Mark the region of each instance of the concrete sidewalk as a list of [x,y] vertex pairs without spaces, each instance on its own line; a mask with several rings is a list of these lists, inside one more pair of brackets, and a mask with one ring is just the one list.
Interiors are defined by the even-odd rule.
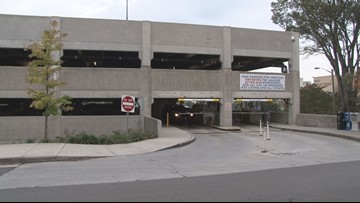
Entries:
[[97,158],[113,157],[131,155],[144,154],[183,146],[193,142],[195,139],[193,135],[189,133],[173,127],[171,127],[162,129],[162,134],[159,138],[130,144],[110,145],[87,145],[65,144],[41,144],[37,143],[31,144],[22,144],[0,145],[0,165],[9,165],[29,163],[40,162],[65,161],[76,161]]
[[284,130],[289,131],[299,132],[306,133],[319,134],[329,136],[337,137],[351,140],[360,142],[360,131],[346,131],[334,129],[317,128],[313,127],[307,127],[290,125],[278,124],[271,124],[270,127],[276,129]]

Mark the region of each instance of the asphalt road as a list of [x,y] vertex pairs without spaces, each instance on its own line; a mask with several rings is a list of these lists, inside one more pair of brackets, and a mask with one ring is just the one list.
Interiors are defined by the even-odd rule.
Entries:
[[271,170],[231,174],[211,176],[188,178],[149,181],[126,183],[101,184],[76,186],[36,188],[5,190],[0,191],[0,201],[12,202],[16,201],[39,202],[115,202],[212,202],[230,202],[228,201],[243,202],[304,202],[359,202],[360,198],[360,162],[348,162],[346,163],[326,164],[322,165]]
[[15,169],[17,167],[3,167],[5,168],[0,168],[0,176],[1,176]]
[[339,201],[344,200],[360,200],[357,195],[360,194],[359,179],[360,143],[343,139],[318,135],[279,131],[272,131],[270,140],[266,146],[269,153],[261,153],[263,145],[263,139],[254,127],[244,127],[245,133],[223,132],[212,129],[194,126],[192,129],[181,125],[182,129],[193,133],[196,138],[195,142],[185,147],[147,154],[76,162],[43,163],[22,165],[16,168],[6,168],[0,169],[0,201],[54,201],[58,200],[75,201],[138,201],[159,201],[176,200],[187,201],[248,200],[314,201],[319,200]]

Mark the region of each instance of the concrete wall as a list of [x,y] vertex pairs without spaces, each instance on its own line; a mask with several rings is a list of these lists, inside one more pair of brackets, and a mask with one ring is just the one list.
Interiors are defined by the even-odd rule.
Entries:
[[25,67],[0,67],[0,98],[27,98],[26,89],[30,86],[26,83],[25,78],[27,70]]
[[[63,136],[67,130],[69,132],[75,131],[79,133],[80,132],[85,132],[97,135],[111,135],[115,131],[126,131],[127,123],[127,117],[125,116],[81,116],[77,117],[73,117],[62,117],[61,122],[61,136]],[[129,116],[129,129],[136,130],[142,130],[142,121],[141,116]]]
[[11,142],[21,141],[31,140],[29,139],[36,140],[40,140],[44,138],[44,133],[45,119],[42,117],[0,117],[0,140],[1,142],[6,141]]
[[254,114],[250,115],[250,123],[255,124],[259,124],[261,119],[262,121],[263,119],[262,120],[263,116],[264,115],[257,114]]
[[113,50],[136,51],[141,51],[142,37],[142,22],[141,22],[110,20],[88,19],[61,18],[61,29],[63,33],[67,33],[69,35],[63,40],[64,44],[64,49],[72,49],[107,50]]
[[[54,140],[58,137],[64,137],[66,132],[74,132],[78,133],[82,132],[86,132],[90,134],[101,135],[111,135],[113,131],[126,131],[126,124],[127,120],[126,116],[102,116],[98,117],[83,116],[79,117],[49,117],[49,139]],[[0,117],[0,142],[16,142],[30,140],[42,140],[44,136],[45,117]],[[135,130],[142,130],[142,120],[141,116],[129,116],[129,128]]]
[[223,45],[222,36],[223,32],[222,27],[218,27],[197,25],[178,24],[168,23],[151,23],[151,38],[152,48],[153,52],[161,52],[184,53],[192,53],[215,54],[221,54]]
[[50,28],[50,24],[51,18],[47,17],[20,16],[0,15],[0,23],[1,27],[0,32],[0,41],[1,47],[16,48],[24,48],[28,46],[35,41],[39,41],[44,31]]
[[133,95],[138,97],[140,96],[141,86],[142,83],[140,79],[141,74],[139,69],[109,69],[103,68],[99,69],[83,68],[63,68],[61,75],[61,80],[66,81],[67,85],[62,88],[62,95],[68,95],[75,98],[121,98],[122,95]]
[[[238,114],[234,114],[234,118],[243,123],[257,124],[261,123],[259,122],[260,120],[264,121],[266,115],[258,114],[252,114],[248,113],[250,114],[244,114],[240,115]],[[289,114],[287,113],[270,113],[270,123],[289,124]]]
[[222,71],[201,71],[171,70],[152,70],[151,75],[152,79],[152,96],[155,98],[177,98],[182,97],[205,98],[209,98],[211,97],[218,98],[222,97],[222,86],[223,88]]
[[159,138],[161,135],[162,125],[162,121],[155,119],[151,117],[145,116],[144,119],[144,131],[145,133],[149,133],[157,135]]
[[306,114],[300,114],[297,116],[296,123],[298,126],[311,127],[316,127],[325,128],[336,129],[337,127],[337,116],[331,115],[324,115]]
[[233,28],[231,33],[232,39],[232,47],[235,55],[241,56],[262,57],[271,57],[286,58],[290,58],[292,50],[291,49],[292,45],[291,40],[292,33],[259,30],[249,29],[241,29]]
[[270,118],[270,122],[273,123],[285,124],[289,124],[289,114],[287,113],[271,113]]
[[[288,113],[271,113],[269,123],[275,123],[284,124],[288,124],[289,120],[288,120],[289,118]],[[259,121],[262,120],[263,122],[266,117],[266,115],[255,114],[251,114],[253,115],[250,115],[250,123],[255,124],[259,124]]]

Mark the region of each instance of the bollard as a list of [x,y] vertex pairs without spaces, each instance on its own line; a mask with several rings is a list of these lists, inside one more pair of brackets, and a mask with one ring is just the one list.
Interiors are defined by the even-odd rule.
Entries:
[[[263,137],[264,139],[263,139],[263,151],[261,153],[267,153],[267,150],[266,150],[266,141],[267,141],[267,136],[265,134],[264,135]],[[265,132],[264,132],[265,133]]]
[[169,127],[169,113],[167,113],[167,127]]
[[262,124],[262,120],[260,120],[260,136],[263,136],[263,129]]
[[267,122],[267,140],[271,140],[270,137],[270,133],[269,122]]

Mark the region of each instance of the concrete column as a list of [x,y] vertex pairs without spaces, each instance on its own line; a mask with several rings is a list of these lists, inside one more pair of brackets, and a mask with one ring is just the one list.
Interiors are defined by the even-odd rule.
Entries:
[[[62,137],[65,135],[61,135],[61,121],[62,113],[63,112],[59,111],[59,116],[53,116],[49,117],[49,132],[48,132],[50,141],[51,140],[56,140],[57,137]],[[62,56],[63,52],[63,50],[59,50],[59,51],[52,52],[53,59],[56,60],[60,60]],[[61,31],[61,18],[59,17],[51,17],[51,24],[54,20],[55,21],[58,23],[56,29],[59,31]],[[61,87],[56,87],[56,97],[59,98],[62,96],[61,93]],[[60,72],[56,72],[54,76],[55,79],[61,80],[60,76],[61,74]]]
[[152,114],[152,110],[151,112],[152,106],[152,100],[153,100],[151,95],[151,67],[144,67],[144,65],[141,69],[141,75],[139,83],[140,81],[141,83],[141,97],[139,102],[141,106],[141,115],[144,116],[151,116]]
[[232,70],[227,68],[223,70],[223,98],[221,99],[220,112],[220,126],[223,127],[232,127],[233,117],[232,107],[233,105],[233,100],[232,81]]
[[[52,52],[52,56],[54,60],[61,60],[62,54],[63,54],[63,50],[58,50],[60,51],[54,51]],[[61,18],[59,17],[51,17],[51,22],[50,22],[51,24],[54,20],[55,21],[58,23],[56,29],[59,31],[61,31]],[[56,95],[57,97],[61,97],[61,87],[57,87],[56,90]],[[54,78],[58,80],[61,80],[60,75],[61,75],[60,72],[56,72],[58,73],[55,73]],[[61,113],[60,114],[61,116]]]
[[151,67],[152,54],[151,51],[151,22],[145,21],[144,21],[142,25],[142,50],[141,54],[142,66],[145,67]]
[[152,114],[151,110],[152,104],[152,91],[151,86],[152,88],[151,79],[151,62],[152,58],[151,47],[151,22],[145,22],[147,21],[143,22],[142,31],[142,50],[141,54],[142,64],[140,81],[138,82],[141,82],[141,92],[142,98],[140,98],[141,111],[141,115],[144,116],[151,116]]
[[299,113],[300,115],[300,61],[299,57],[300,55],[299,40],[300,36],[299,33],[292,33],[292,38],[290,39],[293,42],[292,57],[289,61],[289,68],[293,83],[293,88],[292,90],[293,96],[290,102],[289,111],[289,124],[292,125],[296,125],[296,118]]
[[232,75],[232,63],[233,59],[232,52],[232,48],[231,43],[232,45],[231,28],[229,27],[224,27],[223,32],[223,53],[221,59],[222,59],[223,67],[223,77],[221,78],[223,81],[223,98],[221,99],[220,112],[220,126],[223,127],[232,127],[233,117],[232,111],[233,99]]
[[223,53],[221,57],[222,64],[224,69],[231,69],[232,67],[233,56],[232,55],[232,42],[231,27],[224,27],[223,30]]

